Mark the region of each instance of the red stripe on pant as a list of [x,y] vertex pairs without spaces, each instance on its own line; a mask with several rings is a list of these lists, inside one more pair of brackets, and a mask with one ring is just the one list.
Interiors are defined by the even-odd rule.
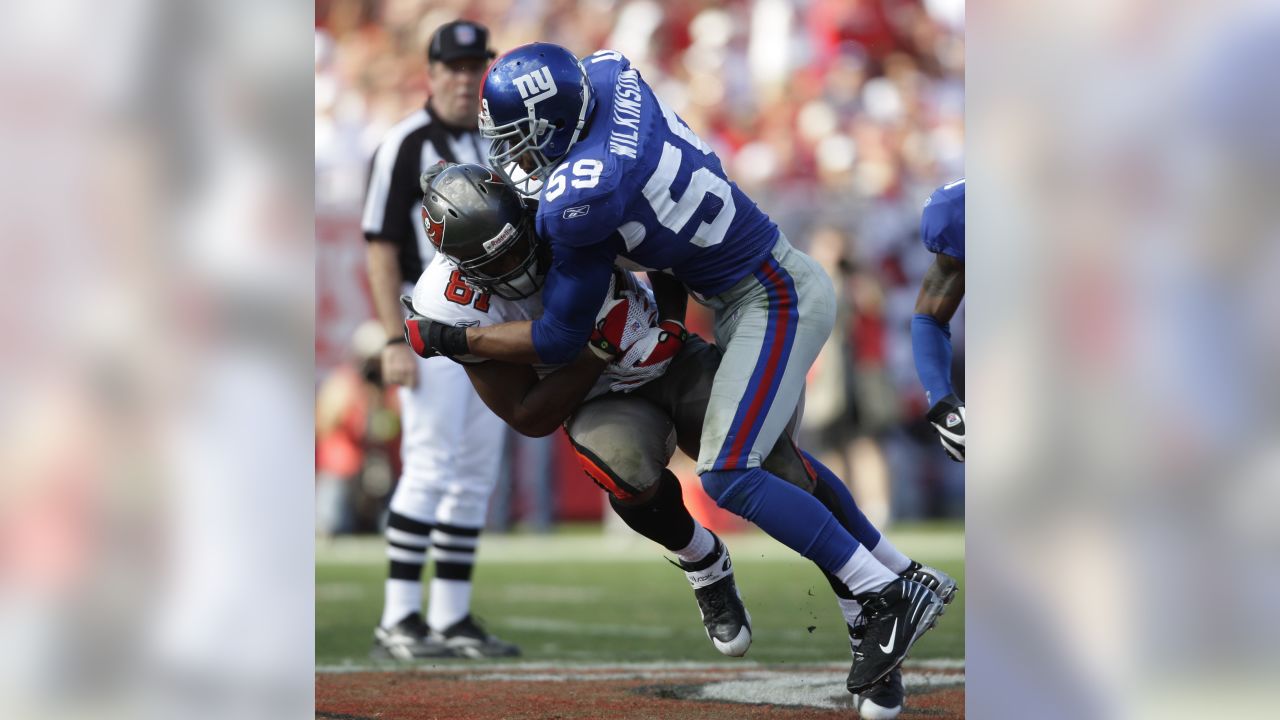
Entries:
[[749,436],[753,439],[758,433],[751,430],[757,416],[773,393],[773,379],[778,368],[779,360],[786,347],[788,339],[789,310],[794,301],[787,292],[786,284],[778,274],[772,263],[768,263],[761,269],[772,286],[771,293],[777,300],[770,302],[770,313],[776,313],[777,323],[774,329],[774,341],[770,348],[765,368],[747,411],[739,428],[747,431],[736,433],[724,469],[734,469],[745,466],[746,458],[739,457]]

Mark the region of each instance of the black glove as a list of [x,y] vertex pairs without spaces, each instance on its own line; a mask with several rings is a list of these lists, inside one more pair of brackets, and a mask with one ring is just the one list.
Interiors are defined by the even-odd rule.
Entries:
[[952,460],[963,463],[965,459],[966,438],[965,417],[965,406],[956,395],[950,394],[936,402],[926,415],[941,439],[941,443]]
[[409,316],[405,321],[405,339],[419,356],[426,358],[438,355],[451,358],[469,354],[469,348],[465,327],[456,327],[437,322],[418,314],[409,295],[401,295],[401,303],[409,310]]
[[431,182],[440,174],[450,167],[457,165],[457,163],[451,163],[445,160],[441,159],[420,175],[420,187],[424,195],[428,192]]

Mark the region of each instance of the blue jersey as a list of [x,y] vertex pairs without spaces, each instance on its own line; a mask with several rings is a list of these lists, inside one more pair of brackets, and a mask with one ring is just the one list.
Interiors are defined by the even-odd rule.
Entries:
[[707,298],[725,291],[764,263],[779,236],[777,226],[725,175],[720,161],[708,145],[666,107],[620,53],[604,50],[582,60],[597,101],[585,133],[543,183],[536,223],[538,234],[551,244],[553,261],[543,293],[546,312],[534,327],[534,344],[544,360],[560,359],[581,349],[590,331],[595,317],[586,310],[600,307],[613,263],[620,256],[643,268],[668,271],[695,292]]
[[921,224],[921,234],[924,246],[932,252],[948,255],[963,261],[965,257],[965,180],[961,179],[937,189],[926,202],[923,210]]

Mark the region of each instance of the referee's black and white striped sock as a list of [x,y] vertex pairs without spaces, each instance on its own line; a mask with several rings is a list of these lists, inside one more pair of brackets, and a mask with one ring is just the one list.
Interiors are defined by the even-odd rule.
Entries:
[[434,577],[431,583],[427,622],[433,630],[444,631],[469,614],[472,586],[471,579],[480,532],[480,528],[465,528],[437,522],[431,534],[431,540],[435,557]]
[[389,516],[386,532],[389,573],[385,586],[384,605],[381,626],[388,629],[411,613],[422,611],[422,572],[431,542],[432,525],[393,512]]

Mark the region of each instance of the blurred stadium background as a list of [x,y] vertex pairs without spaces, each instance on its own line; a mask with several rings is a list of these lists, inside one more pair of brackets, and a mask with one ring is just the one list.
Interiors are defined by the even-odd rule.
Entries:
[[[371,156],[384,132],[426,98],[424,47],[433,29],[458,17],[485,23],[498,53],[535,39],[561,43],[581,56],[604,47],[623,51],[661,95],[720,154],[731,177],[777,221],[792,241],[818,258],[836,281],[843,308],[835,333],[810,375],[803,441],[842,476],[855,479],[854,493],[876,522],[963,516],[962,468],[947,461],[922,418],[923,400],[911,361],[909,319],[921,275],[931,259],[918,240],[919,208],[932,189],[964,174],[964,41],[962,0],[747,0],[724,3],[640,0],[536,1],[320,0],[316,5],[316,137],[317,333],[316,337],[318,528],[324,535],[375,532],[398,473],[396,396],[368,382],[381,335],[360,325],[371,317],[359,216]],[[580,473],[561,435],[535,441],[512,434],[507,445],[509,471],[491,506],[490,526],[544,531],[563,521],[607,521],[603,494]],[[721,514],[696,490],[686,494],[710,527],[732,530],[735,518]],[[690,311],[690,329],[709,331],[709,316],[695,304]],[[963,318],[957,327],[958,366],[963,364]],[[676,469],[696,489],[688,463]]]

